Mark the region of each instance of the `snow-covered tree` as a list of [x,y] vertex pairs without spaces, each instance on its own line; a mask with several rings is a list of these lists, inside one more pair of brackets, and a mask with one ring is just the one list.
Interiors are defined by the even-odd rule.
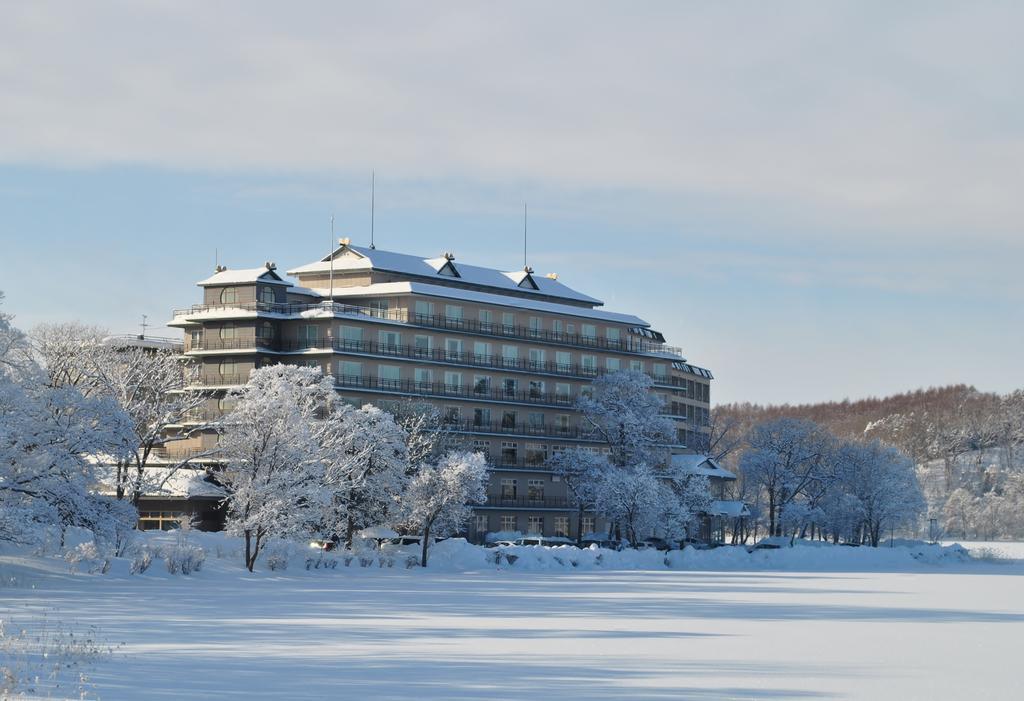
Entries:
[[413,471],[421,464],[428,461],[435,461],[444,454],[457,448],[457,439],[450,423],[445,421],[442,412],[436,405],[411,399],[397,403],[390,409],[395,421],[406,434],[407,458],[410,466]]
[[657,464],[664,463],[668,453],[666,445],[675,442],[674,425],[671,420],[660,415],[663,409],[663,400],[651,390],[653,382],[646,374],[636,371],[621,371],[599,376],[593,383],[591,396],[582,395],[576,403],[584,422],[609,450],[609,462],[620,467]]
[[0,313],[0,538],[24,542],[36,540],[46,525],[86,527],[92,529],[100,540],[108,536],[111,544],[116,546],[125,522],[133,524],[137,517],[132,509],[113,508],[107,502],[109,498],[95,492],[97,480],[94,455],[117,452],[129,430],[127,418],[109,398],[83,396],[75,387],[49,387],[42,371],[28,355],[23,335],[11,326],[9,316]]
[[838,483],[837,488],[855,497],[860,506],[862,520],[868,542],[877,547],[883,531],[914,522],[925,509],[924,498],[911,460],[894,447],[875,441],[869,443],[845,442],[834,451]]
[[785,508],[826,475],[834,441],[833,437],[822,427],[810,421],[787,418],[781,418],[758,424],[748,434],[748,448],[741,457],[740,468],[746,478],[765,493],[770,535],[782,535],[781,516]]
[[667,540],[678,540],[693,536],[695,527],[701,515],[710,512],[713,501],[708,477],[700,475],[678,475],[663,479],[663,485],[667,490],[663,497],[664,512],[661,518],[662,522],[660,529]]
[[583,514],[594,506],[596,490],[604,473],[610,468],[607,459],[603,454],[579,448],[571,448],[554,454],[548,463],[553,475],[558,475],[565,486],[568,502],[577,510],[577,545],[581,544],[583,535],[582,530]]
[[485,485],[487,477],[486,461],[481,453],[455,452],[447,454],[435,463],[422,464],[402,496],[404,524],[422,534],[421,565],[426,568],[429,542],[432,536],[445,537],[460,532],[471,515],[473,504],[482,504],[486,499]]
[[324,466],[321,451],[322,441],[318,432],[325,428],[319,418],[335,397],[332,381],[315,369],[274,364],[254,371],[246,385],[232,394],[237,401],[235,408],[221,421],[219,454],[225,466],[219,477],[228,489],[226,526],[229,533],[243,535],[245,543],[245,566],[251,572],[268,538],[304,535],[315,528],[326,507],[324,502],[329,495],[323,488]]
[[347,424],[337,428],[341,436],[339,447],[347,457],[340,465],[338,475],[339,483],[335,495],[337,512],[344,515],[344,522],[339,524],[338,534],[343,536],[347,546],[351,547],[355,532],[366,527],[395,524],[400,517],[398,505],[410,476],[406,433],[395,421],[391,414],[371,405],[367,405],[348,414]]
[[668,517],[673,517],[672,525],[676,528],[679,522],[676,518],[680,505],[669,485],[646,464],[641,464],[634,467],[609,469],[603,472],[595,487],[595,509],[611,523],[616,524],[628,541],[634,545],[647,537],[654,535],[657,529],[665,524]]
[[73,386],[89,397],[107,397],[113,399],[130,419],[131,433],[125,436],[124,445],[112,457],[114,465],[112,480],[117,497],[129,500],[137,506],[141,496],[151,488],[159,488],[180,469],[190,467],[195,456],[172,464],[161,472],[160,483],[152,484],[145,469],[159,449],[174,441],[184,438],[207,427],[196,423],[183,432],[180,428],[208,400],[208,394],[192,389],[183,392],[188,385],[190,369],[186,361],[173,351],[144,348],[103,340],[102,331],[92,327],[75,324],[43,325],[33,332],[34,347],[48,374],[52,386]]

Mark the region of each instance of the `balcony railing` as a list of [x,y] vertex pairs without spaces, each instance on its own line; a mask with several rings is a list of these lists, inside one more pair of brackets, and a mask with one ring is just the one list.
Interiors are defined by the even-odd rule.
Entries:
[[577,426],[561,426],[544,424],[540,425],[505,422],[450,421],[446,424],[453,431],[475,434],[492,434],[531,437],[542,437],[589,441],[597,440],[590,429],[582,429]]
[[430,328],[530,341],[534,341],[619,352],[644,354],[663,353],[679,358],[683,356],[680,348],[629,337],[625,339],[611,339],[579,334],[572,334],[516,325],[508,325],[436,315],[411,314],[405,309],[383,309],[328,302],[317,304],[289,304],[252,302],[227,305],[194,305],[187,309],[173,310],[175,320],[201,314],[224,312],[264,313],[286,316],[298,316],[311,311],[323,312],[334,315],[365,317]]
[[[326,339],[275,341],[271,339],[252,337],[241,339],[218,339],[204,340],[191,346],[190,351],[250,350],[284,353],[294,353],[313,350],[322,350],[326,352],[353,353],[377,356],[400,358],[500,370],[526,372],[579,379],[590,380],[613,371],[588,365],[558,363],[547,361],[539,361],[493,354],[481,354],[398,344],[384,344],[371,341],[359,341],[340,339]],[[668,385],[670,377],[647,372],[656,384]]]
[[500,494],[488,494],[486,502],[481,506],[485,507],[500,508],[553,508],[566,509],[575,508],[567,498],[555,497],[539,497],[535,498],[516,496],[503,496]]
[[407,380],[393,380],[370,376],[354,375],[336,375],[335,380],[336,386],[349,389],[355,388],[427,396],[435,396],[517,403],[525,403],[572,409],[575,405],[575,399],[570,395],[546,393],[537,391],[506,391],[502,388],[472,386]]

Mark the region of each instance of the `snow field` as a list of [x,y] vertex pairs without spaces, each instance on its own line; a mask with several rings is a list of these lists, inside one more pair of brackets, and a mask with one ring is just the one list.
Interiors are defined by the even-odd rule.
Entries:
[[[537,553],[510,566],[490,563],[488,550],[451,542],[436,545],[430,569],[357,565],[308,572],[294,556],[288,571],[245,573],[234,540],[218,534],[196,534],[208,555],[202,569],[188,577],[170,575],[158,561],[141,577],[115,562],[108,575],[70,574],[62,560],[11,554],[0,558],[0,565],[19,585],[0,589],[0,610],[6,613],[45,610],[78,627],[93,627],[118,650],[89,669],[89,683],[99,698],[351,699],[511,699],[515,698],[658,699],[835,698],[865,699],[1015,698],[1017,686],[1016,658],[1024,630],[1024,612],[1019,595],[1024,563],[965,560],[957,548],[932,563],[875,552],[874,571],[853,571],[852,558],[870,558],[867,549],[808,547],[748,554],[735,549],[675,554],[677,564],[695,569],[666,569],[660,552],[612,553],[620,562],[537,571],[554,561]],[[149,541],[173,543],[174,535],[157,535]],[[576,551],[585,559],[604,553]],[[749,569],[738,569],[743,555]]]

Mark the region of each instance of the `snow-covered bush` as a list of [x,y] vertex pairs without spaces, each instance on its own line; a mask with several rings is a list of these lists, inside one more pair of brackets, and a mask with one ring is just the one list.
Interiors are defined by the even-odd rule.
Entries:
[[142,574],[146,572],[152,564],[153,556],[152,550],[145,546],[133,548],[130,553],[131,559],[130,574]]
[[206,557],[205,550],[201,547],[180,539],[177,543],[161,548],[160,557],[164,560],[167,571],[171,574],[177,574],[188,575],[201,570]]
[[269,570],[274,571],[283,571],[287,569],[290,561],[290,548],[282,544],[276,544],[267,548],[266,559],[266,565]]
[[110,570],[110,559],[102,556],[94,542],[90,541],[81,543],[66,552],[64,558],[69,565],[72,572],[84,571],[89,574],[102,574]]

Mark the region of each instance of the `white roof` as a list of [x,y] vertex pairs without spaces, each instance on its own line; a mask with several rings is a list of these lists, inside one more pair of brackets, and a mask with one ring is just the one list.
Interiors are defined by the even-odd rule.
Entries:
[[673,469],[687,475],[700,475],[732,480],[736,479],[736,475],[720,466],[715,460],[705,455],[695,454],[680,454],[671,456],[671,464]]
[[212,276],[197,283],[200,286],[226,285],[259,282],[267,284],[275,284],[289,286],[294,284],[284,280],[273,270],[264,267],[232,270],[226,269],[216,273]]
[[[438,278],[441,270],[449,261],[458,273],[458,277],[444,276],[445,280],[456,280],[468,284],[507,290],[524,291],[532,294],[553,296],[600,306],[602,301],[572,289],[552,278],[535,275],[531,277],[539,289],[518,286],[526,272],[522,271],[506,272],[494,269],[466,264],[444,257],[426,258],[347,244],[342,246],[333,253],[334,258],[333,269],[337,271],[368,270],[381,270],[422,277]],[[322,259],[287,271],[289,275],[318,272],[327,272],[332,268],[329,255]],[[350,251],[356,255],[338,255]]]
[[[556,314],[600,320],[637,326],[649,326],[648,322],[636,316],[588,308],[496,294],[474,291],[461,288],[415,282],[391,282],[389,283],[376,283],[364,286],[337,288],[333,291],[334,297],[383,296],[406,294],[414,294],[439,297],[483,304],[533,310]],[[327,297],[329,290],[317,289],[318,293]]]
[[735,500],[717,500],[712,502],[710,513],[734,518],[750,516],[749,510],[743,501]]

